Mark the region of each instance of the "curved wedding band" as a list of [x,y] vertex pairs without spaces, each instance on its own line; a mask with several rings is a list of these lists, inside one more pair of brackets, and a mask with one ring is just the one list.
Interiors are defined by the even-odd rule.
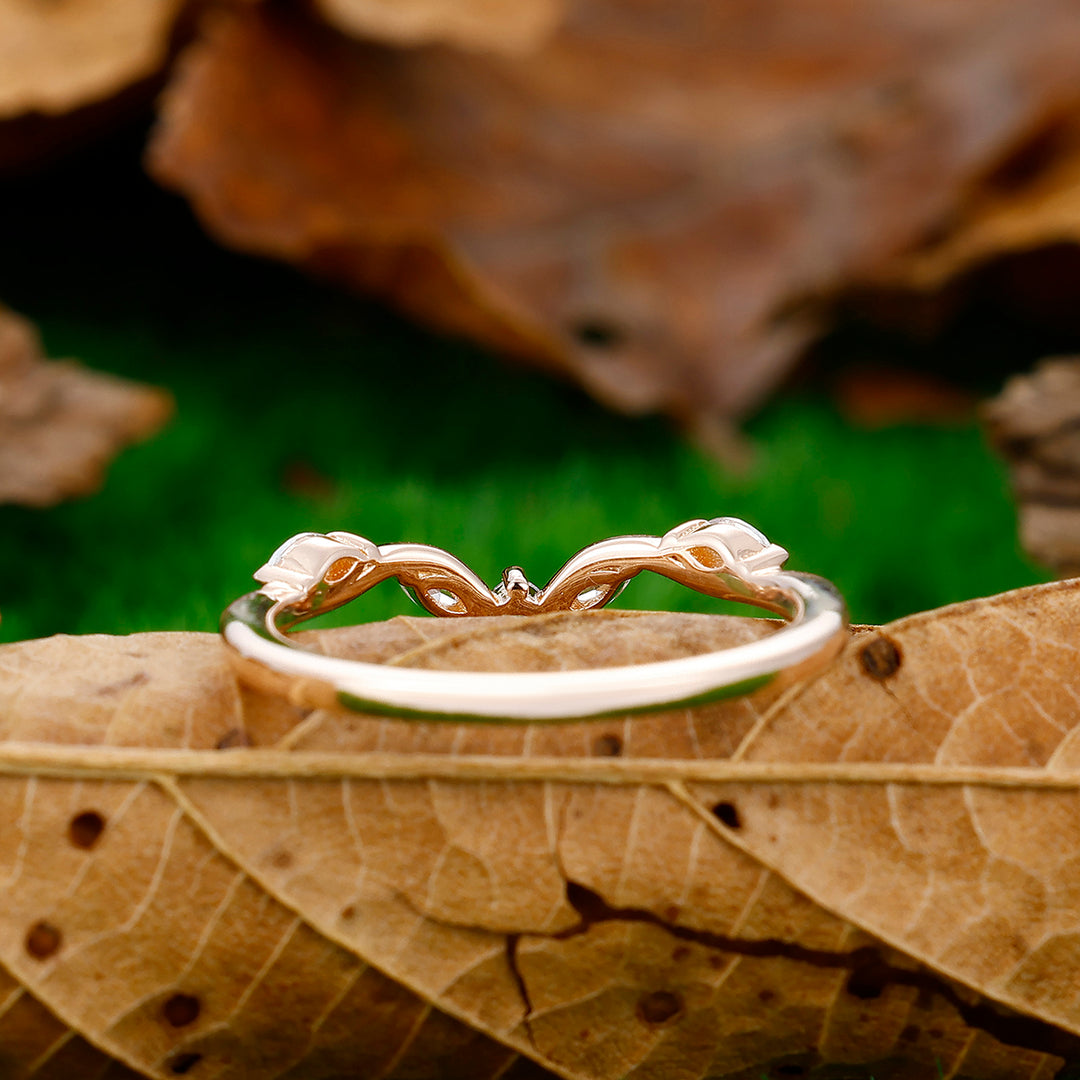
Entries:
[[[787,679],[802,677],[834,657],[846,639],[847,620],[844,602],[832,585],[817,576],[781,571],[788,553],[739,518],[687,521],[662,536],[622,536],[596,543],[575,555],[542,590],[530,583],[518,566],[506,570],[499,585],[491,590],[464,564],[442,549],[416,544],[376,545],[354,533],[298,534],[283,544],[254,576],[263,586],[233,603],[222,616],[221,632],[240,677],[256,687],[311,707],[343,706],[356,711],[427,719],[542,722],[667,709],[748,692],[782,675]],[[785,616],[787,624],[764,638],[715,652],[633,666],[533,673],[501,673],[421,670],[331,658],[302,648],[285,632],[300,621],[336,608],[393,576],[428,610],[440,616],[515,615],[588,610],[603,606],[643,569],[655,572],[710,596],[747,603]]]

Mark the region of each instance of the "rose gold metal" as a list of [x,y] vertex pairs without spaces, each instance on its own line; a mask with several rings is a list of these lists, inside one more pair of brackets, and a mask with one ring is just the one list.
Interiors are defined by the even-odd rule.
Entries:
[[[845,606],[833,588],[820,579],[781,571],[788,553],[739,518],[692,519],[660,536],[621,536],[594,544],[571,558],[543,589],[531,583],[520,567],[510,566],[491,590],[462,562],[440,548],[410,543],[378,546],[352,533],[301,534],[284,543],[254,576],[264,586],[231,606],[223,618],[222,632],[243,674],[262,685],[303,685],[310,700],[355,698],[365,707],[396,702],[401,711],[431,714],[430,702],[444,692],[447,696],[446,715],[522,719],[561,719],[595,713],[576,711],[606,692],[637,707],[674,702],[673,690],[685,688],[687,697],[764,677],[837,651],[846,626]],[[282,656],[278,646],[298,647],[286,632],[300,622],[343,605],[388,578],[394,578],[431,613],[445,617],[536,614],[597,609],[612,600],[629,580],[647,569],[707,595],[751,604],[785,616],[791,625],[772,637],[786,640],[769,645],[764,641],[704,657],[626,668],[622,686],[615,668],[589,672],[494,676],[477,673],[415,672],[410,686],[389,686],[397,676],[380,667],[308,655],[308,660]],[[516,706],[510,686],[550,696],[551,701]]]

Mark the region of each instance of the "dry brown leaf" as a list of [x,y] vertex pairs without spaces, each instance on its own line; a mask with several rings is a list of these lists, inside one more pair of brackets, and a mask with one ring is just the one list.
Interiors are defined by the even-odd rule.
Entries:
[[132,83],[153,75],[165,62],[171,26],[186,0],[72,0],[38,3],[21,0],[0,0],[0,120],[32,112],[58,114],[114,95]]
[[[298,710],[237,687],[217,639],[196,633],[49,639],[0,647],[0,813],[16,827],[0,832],[0,980],[35,1019],[8,1036],[0,1009],[0,1046],[13,1075],[60,1075],[27,1063],[95,1048],[150,1076],[539,1078],[687,1080],[800,1076],[824,1063],[880,1078],[1051,1079],[1066,1059],[1080,1061],[1080,1003],[1074,942],[1080,928],[1077,724],[1080,582],[1017,591],[856,633],[844,655],[813,684],[659,716],[551,726],[443,725]],[[416,666],[545,669],[651,659],[735,643],[769,631],[762,621],[613,612],[488,621],[407,619],[316,636],[318,648],[340,655]]]
[[946,7],[931,2],[856,6],[811,0],[777,6],[684,0],[655,8],[579,0],[544,49],[513,59],[433,47],[398,51],[346,42],[292,15],[264,9],[223,21],[192,51],[168,94],[149,160],[156,177],[187,194],[210,230],[230,245],[288,260],[383,297],[435,324],[573,375],[604,401],[627,411],[666,410],[708,430],[709,419],[744,412],[773,387],[820,324],[812,301],[907,250],[953,211],[968,181],[1075,89],[1080,13],[1069,0],[1042,0],[1021,6],[993,0]]
[[346,33],[402,45],[412,45],[441,42],[472,49],[485,49],[512,54],[519,54],[539,46],[553,30],[562,12],[563,0],[386,0],[316,0],[316,7],[331,24]]
[[165,392],[105,374],[89,371],[73,361],[45,361],[36,333],[27,321],[0,306],[0,502],[44,507],[98,489],[108,464],[121,447],[155,433],[167,419],[172,409],[171,399]]
[[1051,568],[1060,576],[1071,576],[1080,571],[1080,362],[1077,358],[1055,358],[1042,361],[1034,373],[1012,377],[998,397],[984,405],[983,415],[991,442],[1009,464],[1014,492],[1018,503],[1021,546],[1034,559]]
[[1056,118],[972,189],[948,230],[933,243],[894,262],[880,273],[875,283],[879,287],[923,293],[937,292],[952,281],[996,259],[1061,244],[1074,245],[1080,241],[1080,125],[1073,110]]
[[155,83],[167,64],[174,24],[188,0],[0,0],[0,173],[23,172],[88,143],[124,121],[145,115],[158,88]]

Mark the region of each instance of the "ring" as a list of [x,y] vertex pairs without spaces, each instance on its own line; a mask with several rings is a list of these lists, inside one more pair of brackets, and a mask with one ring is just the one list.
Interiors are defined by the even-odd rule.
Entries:
[[[780,676],[800,678],[830,660],[846,641],[847,619],[844,601],[831,583],[813,575],[781,571],[788,553],[742,520],[725,517],[687,522],[660,536],[620,536],[597,543],[573,556],[542,590],[528,581],[520,567],[509,567],[493,590],[459,560],[440,548],[408,543],[379,546],[348,532],[302,533],[286,541],[253,576],[263,587],[236,600],[223,614],[220,630],[238,674],[246,683],[309,707],[343,706],[354,711],[420,719],[500,721],[564,721],[680,707],[752,691]],[[387,578],[395,578],[428,611],[440,616],[518,615],[591,610],[606,604],[635,576],[647,569],[710,596],[745,603],[782,615],[788,622],[767,637],[715,652],[638,665],[571,671],[504,673],[420,670],[327,657],[301,647],[285,632],[302,621],[341,606]]]

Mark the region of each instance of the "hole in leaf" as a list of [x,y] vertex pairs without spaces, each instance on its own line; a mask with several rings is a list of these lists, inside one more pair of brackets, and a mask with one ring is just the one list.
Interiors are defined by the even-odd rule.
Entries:
[[741,828],[741,817],[735,804],[729,801],[723,801],[718,803],[712,808],[712,812],[721,823],[727,827],[733,829],[737,829]]
[[901,666],[902,656],[898,645],[886,636],[877,636],[863,648],[859,655],[861,666],[866,674],[877,680],[884,680],[892,676]]
[[45,921],[39,921],[32,926],[27,934],[25,942],[26,951],[33,957],[40,960],[47,959],[56,953],[60,947],[62,940],[62,931]]
[[683,1012],[683,1000],[681,996],[669,991],[655,991],[643,996],[638,1002],[636,1012],[639,1019],[648,1024],[655,1025],[667,1023]]
[[615,733],[605,733],[597,736],[592,743],[592,756],[608,756],[613,757],[621,755],[623,746],[622,739]]
[[105,819],[98,811],[85,811],[73,817],[69,825],[69,838],[73,846],[87,850],[93,848],[99,839],[105,827]]
[[572,333],[581,345],[595,349],[613,349],[624,343],[625,335],[618,325],[611,321],[598,317],[588,317],[580,320],[572,326]]
[[201,1004],[197,997],[181,993],[173,994],[164,1004],[162,1011],[165,1019],[172,1027],[182,1027],[193,1023],[199,1016],[201,1009]]
[[776,1074],[779,1076],[801,1077],[806,1075],[807,1071],[806,1067],[802,1065],[793,1063],[779,1065],[775,1070]]

